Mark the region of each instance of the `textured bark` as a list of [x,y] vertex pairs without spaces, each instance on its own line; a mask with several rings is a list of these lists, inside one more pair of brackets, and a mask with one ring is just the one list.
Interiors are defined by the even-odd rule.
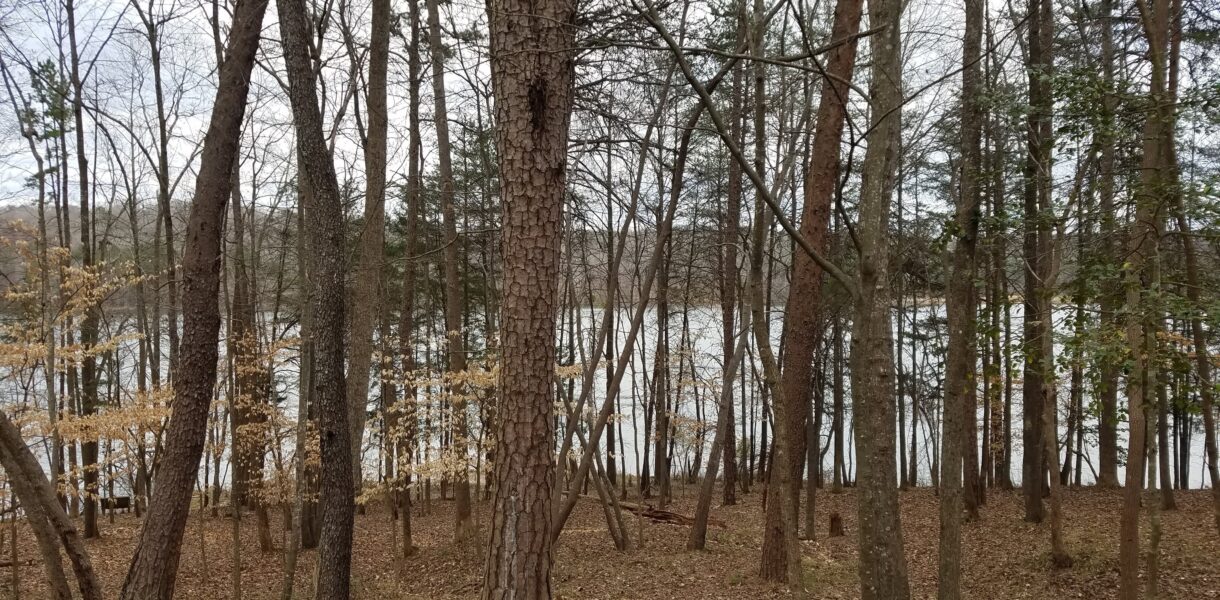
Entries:
[[[37,499],[31,483],[13,460],[6,444],[0,444],[0,464],[4,469],[9,484],[24,513],[25,521],[33,533],[42,561],[51,598],[58,600],[71,600],[72,594],[64,572],[58,544],[41,502]],[[17,536],[15,526],[11,535]],[[14,513],[13,520],[17,518]]]
[[315,367],[311,379],[318,408],[322,467],[320,482],[321,532],[319,540],[318,573],[316,595],[320,598],[345,598],[349,596],[351,551],[354,513],[349,417],[345,394],[343,330],[345,322],[345,262],[342,202],[330,152],[324,137],[316,92],[315,75],[309,53],[309,11],[303,0],[279,0],[277,4],[282,44],[298,151],[310,191],[305,197],[305,232],[308,237],[308,260],[312,284],[311,305],[315,326],[311,338]]
[[12,478],[21,477],[28,482],[28,489],[21,502],[29,512],[35,504],[39,504],[44,517],[58,537],[72,568],[82,597],[86,600],[100,600],[103,596],[102,590],[92,566],[90,555],[75,525],[64,511],[56,495],[56,489],[45,476],[39,462],[26,445],[20,431],[4,413],[0,412],[0,442],[12,462],[4,464],[5,470],[13,470]]
[[235,8],[228,44],[227,57],[219,71],[219,83],[201,156],[183,258],[183,351],[174,364],[174,409],[164,437],[175,442],[164,447],[151,502],[120,596],[126,600],[172,597],[190,500],[206,435],[207,415],[215,386],[220,318],[218,307],[222,222],[230,191],[230,174],[237,151],[250,77],[266,4],[263,0],[240,0]]
[[[492,82],[496,100],[496,134],[501,179],[503,243],[503,274],[500,397],[492,520],[481,598],[551,598],[552,499],[555,482],[553,396],[554,366],[556,362],[555,334],[562,213],[565,190],[568,131],[572,104],[575,3],[570,0],[546,0],[534,4],[517,0],[494,0],[489,4]],[[597,448],[596,436],[587,445]]]
[[[846,101],[854,69],[859,27],[863,8],[863,0],[838,0],[830,38],[832,43],[839,42],[831,51],[826,66],[828,76],[823,79],[823,91],[819,102],[815,130],[804,181],[804,199],[800,235],[823,256],[829,251],[828,227],[839,176],[840,145],[846,116]],[[794,458],[804,454],[811,388],[813,359],[819,336],[823,270],[807,252],[796,252],[793,256],[792,276],[787,301],[785,341],[775,406],[788,416],[781,420],[777,409],[778,437],[783,436],[788,454]],[[768,503],[767,520],[764,537],[762,574],[764,578],[798,584],[790,580],[789,569],[783,566],[787,560],[788,548],[781,543],[784,535],[796,536],[796,521],[802,472],[801,461],[776,455],[776,466],[785,461],[791,488],[787,493],[792,520],[780,530],[778,503]]]
[[901,3],[896,0],[868,0],[870,27],[886,27],[871,39],[872,53],[870,94],[872,122],[862,172],[857,232],[859,239],[859,280],[854,305],[851,344],[851,387],[856,419],[855,438],[857,453],[858,509],[861,595],[866,600],[904,600],[910,597],[895,477],[893,385],[894,373],[888,275],[888,215],[900,133],[898,109],[902,98],[901,83],[900,34]]
[[945,379],[942,456],[939,494],[940,522],[938,599],[947,600],[961,598],[961,528],[963,497],[972,495],[967,477],[972,461],[966,446],[973,443],[966,431],[975,417],[973,391],[977,388],[976,369],[977,340],[976,305],[976,250],[980,217],[981,196],[980,189],[981,133],[980,60],[984,5],[983,0],[968,0],[965,7],[966,19],[963,53],[960,186],[957,198],[946,300],[949,339]]
[[359,259],[355,269],[355,281],[352,289],[349,343],[349,365],[346,393],[350,408],[349,416],[353,479],[358,493],[362,483],[362,447],[370,383],[370,371],[373,349],[373,329],[379,320],[382,291],[381,282],[384,246],[386,169],[387,127],[387,92],[386,87],[390,29],[392,18],[390,0],[372,0],[367,102],[368,128],[364,146],[364,156],[366,184],[363,225],[359,239]]

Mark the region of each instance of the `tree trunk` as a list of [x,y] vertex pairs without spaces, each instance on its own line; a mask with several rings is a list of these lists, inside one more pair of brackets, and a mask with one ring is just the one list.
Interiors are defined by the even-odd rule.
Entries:
[[961,598],[961,524],[964,495],[973,515],[977,513],[977,498],[969,474],[976,466],[967,447],[973,443],[968,433],[975,418],[974,391],[977,387],[976,366],[977,343],[976,302],[976,250],[980,216],[981,107],[980,60],[984,3],[980,0],[972,0],[966,3],[966,25],[963,52],[962,101],[960,130],[962,139],[960,184],[950,256],[950,271],[946,294],[946,307],[949,337],[945,381],[942,455],[939,496],[940,504],[939,573],[938,598],[946,600]]
[[[1128,412],[1130,423],[1124,502],[1120,522],[1119,570],[1120,574],[1119,598],[1133,600],[1140,597],[1139,570],[1140,542],[1139,515],[1148,451],[1155,458],[1154,440],[1148,444],[1148,420],[1156,421],[1154,398],[1159,385],[1156,352],[1156,324],[1161,320],[1156,305],[1156,264],[1163,225],[1162,208],[1168,205],[1163,196],[1170,178],[1168,151],[1172,142],[1172,104],[1166,101],[1166,66],[1165,54],[1168,30],[1168,1],[1154,0],[1151,9],[1146,1],[1139,0],[1137,4],[1149,50],[1150,76],[1149,99],[1151,108],[1147,113],[1143,134],[1143,152],[1139,181],[1135,188],[1135,214],[1127,242],[1127,255],[1123,276],[1125,325],[1131,365],[1127,379]],[[1157,523],[1153,520],[1153,543],[1158,534]],[[1158,484],[1153,477],[1147,484],[1154,487]],[[1148,573],[1150,582],[1155,581],[1152,573]]]
[[[438,150],[438,171],[444,236],[443,269],[445,294],[444,315],[448,353],[447,374],[459,378],[466,369],[463,318],[464,293],[459,274],[459,241],[457,235],[453,176],[444,79],[444,60],[445,52],[442,42],[438,0],[427,0],[428,20],[435,122]],[[449,385],[453,452],[457,460],[454,472],[455,516],[455,539],[462,541],[473,535],[474,527],[471,511],[471,499],[467,461],[468,453],[466,402],[463,398],[465,385],[458,381],[450,381]]]
[[[551,598],[552,491],[555,483],[553,397],[554,366],[556,361],[555,335],[562,211],[565,195],[567,143],[572,101],[575,4],[569,0],[536,5],[515,0],[495,0],[489,5],[493,88],[496,96],[496,133],[501,180],[503,243],[503,277],[500,394],[492,521],[481,599]],[[596,436],[587,445],[597,446]]]
[[745,353],[750,323],[750,314],[746,311],[743,303],[741,313],[743,329],[737,336],[732,354],[725,367],[720,397],[720,410],[706,473],[702,481],[697,501],[693,524],[689,533],[687,543],[687,550],[704,550],[706,542],[706,535],[712,495],[719,465],[721,446],[731,430],[728,420],[729,410],[725,408],[731,405],[733,383]]
[[125,600],[172,597],[191,495],[203,450],[208,411],[216,382],[217,348],[220,320],[218,307],[220,251],[223,218],[230,191],[230,174],[237,152],[252,67],[267,2],[260,0],[240,0],[234,11],[225,63],[219,68],[219,83],[202,152],[188,227],[188,239],[184,252],[184,307],[183,346],[187,352],[174,363],[174,409],[166,430],[166,439],[174,441],[163,449],[151,503],[120,595]]
[[[722,242],[718,259],[721,311],[723,363],[727,368],[734,356],[735,315],[738,283],[738,249],[739,245],[742,192],[741,168],[736,161],[729,159],[727,169],[726,204],[721,226]],[[725,377],[729,402],[719,410],[727,411],[725,435],[722,448],[724,467],[723,505],[736,505],[737,466],[736,453],[736,438],[734,429],[733,378]],[[744,92],[741,69],[733,69],[729,119],[732,137],[740,143],[744,142],[742,125]],[[744,15],[744,0],[736,5],[736,47],[746,44],[747,27]]]
[[318,408],[322,466],[320,482],[321,532],[319,542],[317,597],[344,598],[349,596],[352,532],[354,515],[349,413],[345,393],[343,329],[345,324],[345,260],[342,204],[331,155],[323,135],[321,117],[317,101],[314,72],[309,53],[309,13],[304,0],[281,0],[277,3],[281,37],[298,150],[310,193],[306,195],[305,220],[312,290],[311,303],[315,328],[311,339],[315,368],[311,376]]
[[399,481],[397,491],[398,510],[403,541],[403,557],[413,552],[411,485],[418,431],[417,387],[411,382],[416,367],[415,358],[414,317],[417,279],[415,258],[418,252],[418,229],[421,189],[421,163],[422,148],[419,124],[419,96],[421,64],[420,51],[419,2],[411,2],[408,13],[410,37],[408,65],[409,91],[409,124],[408,173],[406,191],[406,220],[404,236],[405,254],[408,258],[403,267],[403,293],[399,329],[402,372],[406,381],[400,406],[395,415],[401,429],[398,440]]
[[349,367],[346,392],[350,410],[349,416],[353,482],[357,495],[362,487],[362,442],[364,433],[370,383],[370,371],[373,348],[373,328],[379,320],[382,292],[381,285],[384,244],[387,130],[387,95],[386,86],[390,31],[392,16],[389,0],[373,0],[372,5],[367,102],[368,128],[364,146],[366,186],[363,224],[359,238],[359,258],[355,270],[355,280],[352,288],[349,345]]
[[897,109],[901,100],[900,24],[901,4],[895,0],[868,0],[870,26],[886,28],[871,39],[873,53],[870,92],[872,120],[868,146],[863,165],[857,232],[859,239],[859,280],[856,290],[851,347],[851,386],[856,418],[855,437],[857,452],[858,507],[861,596],[866,600],[879,599],[903,600],[910,597],[897,497],[894,439],[893,394],[894,373],[888,278],[888,217],[900,130]]
[[[1105,260],[1117,260],[1119,253],[1114,240],[1119,234],[1115,202],[1115,183],[1116,143],[1113,128],[1116,106],[1116,95],[1114,91],[1113,0],[1101,0],[1099,19],[1101,30],[1101,63],[1105,91],[1102,104],[1102,126],[1098,128],[1100,143],[1098,183],[1100,220],[1100,250]],[[1113,353],[1106,352],[1100,360],[1098,435],[1098,486],[1117,487],[1119,483],[1117,473],[1118,455],[1117,427],[1119,418],[1117,409],[1120,365]],[[1117,312],[1122,294],[1111,286],[1104,286],[1099,301],[1101,327],[1107,331],[1116,331],[1123,327]]]

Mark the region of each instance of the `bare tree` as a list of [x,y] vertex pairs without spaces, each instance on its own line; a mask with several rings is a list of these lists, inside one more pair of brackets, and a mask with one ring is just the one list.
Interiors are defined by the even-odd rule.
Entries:
[[321,526],[317,596],[327,598],[346,598],[349,594],[354,508],[349,418],[345,392],[343,328],[345,321],[345,263],[342,203],[331,153],[324,136],[309,45],[309,14],[304,0],[281,0],[277,2],[281,37],[298,151],[311,194],[305,195],[305,233],[308,237],[308,262],[311,278],[311,306],[315,326],[312,337],[315,367],[312,377],[318,408],[321,445]]
[[208,410],[216,382],[217,346],[220,322],[218,303],[222,223],[230,191],[231,175],[246,107],[246,98],[266,4],[265,0],[239,0],[234,12],[225,61],[219,71],[219,82],[202,154],[188,227],[188,242],[184,249],[184,301],[183,346],[187,353],[174,364],[175,409],[168,424],[166,437],[175,441],[163,449],[152,500],[120,595],[125,600],[172,597],[190,499],[204,445]]

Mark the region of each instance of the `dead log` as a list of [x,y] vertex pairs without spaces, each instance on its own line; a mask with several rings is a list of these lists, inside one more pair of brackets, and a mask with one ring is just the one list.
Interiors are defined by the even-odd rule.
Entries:
[[[694,522],[694,517],[667,510],[655,508],[651,505],[644,505],[620,501],[619,505],[622,509],[655,522],[686,526],[691,526]],[[709,517],[708,524],[722,529],[727,529],[727,524],[721,520]],[[593,500],[600,502],[599,498],[589,495],[581,495],[582,498]]]

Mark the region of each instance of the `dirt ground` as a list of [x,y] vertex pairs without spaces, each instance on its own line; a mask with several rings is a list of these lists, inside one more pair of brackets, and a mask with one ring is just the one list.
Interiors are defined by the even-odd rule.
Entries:
[[[554,590],[558,598],[597,599],[784,598],[794,596],[788,588],[764,583],[756,577],[762,527],[761,492],[753,491],[735,506],[714,508],[713,516],[727,524],[726,529],[711,528],[706,552],[685,551],[687,527],[630,520],[633,549],[621,554],[613,549],[599,506],[584,499],[562,535],[554,570]],[[992,492],[979,520],[964,525],[964,596],[982,599],[1112,598],[1117,596],[1118,517],[1122,501],[1117,490],[1076,489],[1065,493],[1066,541],[1075,563],[1071,569],[1056,571],[1049,567],[1049,526],[1023,523],[1020,492]],[[383,506],[371,506],[356,520],[352,591],[354,598],[476,598],[486,546],[478,541],[458,548],[452,541],[452,502],[434,501],[432,513],[414,517],[416,553],[404,560],[396,558],[395,526]],[[1220,598],[1220,539],[1212,524],[1208,491],[1177,492],[1178,510],[1162,514],[1161,598]],[[802,542],[810,598],[858,598],[857,559],[854,492],[818,492],[818,540]],[[229,519],[191,516],[177,582],[177,598],[227,598],[232,588],[232,529]],[[937,499],[931,490],[919,489],[901,493],[903,534],[913,597],[935,598],[938,542]],[[282,536],[275,539],[275,553],[260,554],[252,517],[242,520],[242,598],[278,599],[283,576]],[[118,515],[113,524],[103,521],[103,538],[87,542],[109,598],[117,595],[140,523],[131,515]],[[47,597],[41,565],[27,563],[38,555],[28,530],[18,528],[20,598]],[[306,551],[298,564],[296,598],[310,598],[315,551]],[[674,510],[692,514],[695,487],[677,487]],[[826,538],[830,513],[842,514],[847,537]],[[0,598],[12,597],[12,568],[0,568]],[[3,560],[11,560],[9,540],[4,540]],[[1143,522],[1146,549],[1148,519]],[[484,511],[478,521],[488,522]]]

